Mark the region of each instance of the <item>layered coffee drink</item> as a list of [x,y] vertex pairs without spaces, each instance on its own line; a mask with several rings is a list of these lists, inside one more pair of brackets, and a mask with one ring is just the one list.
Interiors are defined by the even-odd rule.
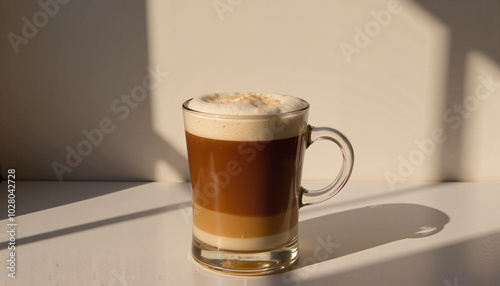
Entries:
[[275,249],[288,244],[297,237],[298,211],[298,196],[307,128],[308,104],[301,99],[287,95],[248,93],[225,93],[204,96],[192,99],[185,104],[184,118],[193,196],[193,234],[198,243],[218,249],[230,251],[263,251]]

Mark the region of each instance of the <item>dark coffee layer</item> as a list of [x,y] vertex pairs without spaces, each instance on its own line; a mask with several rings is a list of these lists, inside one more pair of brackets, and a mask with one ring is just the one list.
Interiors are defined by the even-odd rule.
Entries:
[[239,216],[270,216],[285,212],[297,205],[297,192],[299,188],[303,152],[305,148],[305,135],[270,141],[258,142],[230,141],[209,139],[196,136],[186,132],[187,145],[194,203],[207,209]]

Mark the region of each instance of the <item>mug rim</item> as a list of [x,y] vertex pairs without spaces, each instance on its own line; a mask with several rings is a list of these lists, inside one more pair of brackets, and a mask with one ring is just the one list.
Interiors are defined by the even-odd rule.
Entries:
[[[197,110],[193,109],[188,106],[190,101],[194,99],[193,97],[183,102],[182,107],[184,111],[191,113],[200,115],[205,116],[220,118],[232,118],[249,119],[253,119],[266,118],[278,116],[286,116],[298,114],[307,111],[311,105],[307,101],[301,98],[296,97],[304,103],[304,107],[299,109],[286,112],[282,113],[270,114],[248,114],[244,115],[228,114],[223,114],[207,112]],[[233,93],[241,93],[239,92],[215,92],[206,95],[222,94]],[[270,93],[258,92],[261,94],[272,95],[276,95],[276,93]]]

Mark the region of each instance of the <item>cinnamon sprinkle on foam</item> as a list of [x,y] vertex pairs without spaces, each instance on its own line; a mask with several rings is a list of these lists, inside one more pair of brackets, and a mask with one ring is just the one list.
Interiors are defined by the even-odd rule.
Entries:
[[[241,103],[246,102],[250,102],[253,106],[261,108],[267,108],[273,106],[281,105],[281,101],[278,99],[268,97],[270,96],[265,96],[261,94],[253,93],[244,93],[233,96],[223,97],[218,97],[214,99],[211,98],[207,99],[207,103],[223,104],[227,104],[239,102]],[[288,95],[280,95],[284,97]]]

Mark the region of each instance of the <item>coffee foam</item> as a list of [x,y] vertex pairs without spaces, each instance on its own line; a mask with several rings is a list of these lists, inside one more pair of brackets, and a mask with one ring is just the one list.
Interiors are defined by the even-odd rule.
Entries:
[[204,113],[190,112],[184,112],[184,122],[186,131],[194,135],[212,139],[234,141],[267,141],[293,137],[306,132],[308,111],[289,113],[303,109],[308,106],[306,102],[296,97],[284,95],[272,94],[244,93],[220,93],[193,98],[187,108]]
[[218,93],[202,96],[195,98],[189,103],[189,107],[194,110],[208,113],[232,115],[266,115],[279,114],[302,109],[305,107],[305,103],[299,98],[282,94],[243,93],[232,92],[230,93]]

